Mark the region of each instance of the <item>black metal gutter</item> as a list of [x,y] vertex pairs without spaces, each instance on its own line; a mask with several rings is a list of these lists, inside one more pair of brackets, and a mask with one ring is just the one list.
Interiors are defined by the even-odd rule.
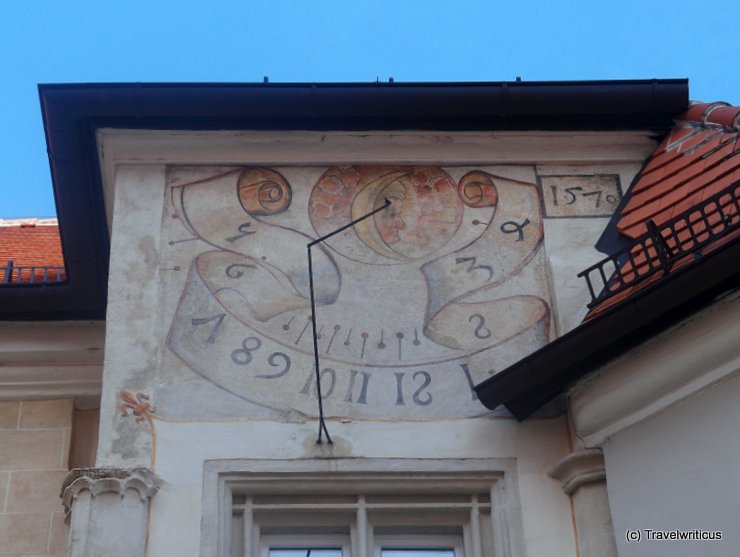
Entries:
[[581,378],[628,350],[691,315],[724,293],[740,288],[740,236],[686,266],[673,271],[664,278],[631,296],[628,300],[607,310],[475,387],[478,397],[487,408],[493,409],[502,404],[520,421],[566,390]]
[[387,83],[353,84],[342,83],[246,84],[120,84],[41,85],[40,90],[44,113],[53,112],[53,118],[47,120],[54,130],[74,126],[80,117],[105,119],[107,125],[123,124],[150,129],[233,129],[354,130],[418,129],[431,130],[566,129],[651,129],[672,126],[672,116],[688,107],[688,85],[685,79],[646,80],[562,82],[421,83]]
[[165,84],[79,84],[39,85],[39,92],[68,279],[63,285],[0,290],[0,319],[102,319],[105,315],[109,245],[95,136],[98,128],[217,130],[438,130],[442,131],[547,130],[648,130],[660,135],[672,127],[672,117],[688,108],[688,81],[684,79],[655,80],[455,83],[419,83]]

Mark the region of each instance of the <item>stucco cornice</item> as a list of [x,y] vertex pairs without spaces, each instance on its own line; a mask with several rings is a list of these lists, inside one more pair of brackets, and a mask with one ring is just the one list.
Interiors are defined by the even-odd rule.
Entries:
[[105,330],[105,323],[96,321],[76,322],[0,322],[0,401],[65,398],[96,400],[101,394]]
[[641,163],[655,148],[654,134],[649,130],[558,131],[463,131],[407,130],[320,131],[255,130],[243,131],[223,130],[215,131],[152,130],[100,128],[96,136],[108,226],[111,222],[117,169],[122,165],[197,164],[201,165],[236,166],[255,164],[287,165],[302,164],[319,165],[352,164],[363,160],[386,164],[436,164],[449,163],[459,165],[500,164],[568,164]]
[[602,367],[570,391],[571,410],[576,433],[588,447],[600,446],[611,436],[652,416],[701,390],[740,372],[740,356],[737,351],[737,343],[740,336],[740,293],[736,292],[636,348]]

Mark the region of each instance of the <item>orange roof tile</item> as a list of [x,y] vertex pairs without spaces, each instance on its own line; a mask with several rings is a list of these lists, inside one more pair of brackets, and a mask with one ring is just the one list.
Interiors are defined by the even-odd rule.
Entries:
[[675,127],[656,150],[633,186],[631,198],[623,208],[617,227],[620,232],[634,239],[647,231],[646,224],[651,218],[656,225],[665,223],[678,213],[692,206],[684,202],[700,194],[705,197],[705,190],[719,191],[718,183],[730,184],[740,168],[740,107],[733,107],[724,103],[696,103],[685,113],[679,117]]
[[[626,203],[617,218],[617,230],[634,241],[647,233],[649,220],[659,227],[700,204],[708,198],[732,187],[735,197],[740,195],[740,108],[723,103],[695,103],[683,114],[676,119],[676,124],[651,156],[633,183]],[[667,236],[663,234],[668,249],[685,248],[694,242],[692,236],[716,228],[719,221],[722,227],[731,223],[735,227],[739,219],[736,202],[729,195],[721,197],[722,215],[718,213],[705,220],[691,214],[691,232],[685,220],[677,223],[674,230]],[[633,260],[623,263],[609,287],[614,291],[620,287],[619,274],[628,284],[635,275],[647,272],[650,258],[658,258],[651,239],[643,246],[632,249]],[[658,272],[604,300],[591,309],[586,320],[627,299],[640,290],[660,279],[665,273]],[[702,251],[706,253],[740,236],[740,230],[735,230],[703,247]],[[671,261],[670,272],[694,262],[693,254]]]
[[[14,271],[12,282],[19,283],[31,282],[31,267],[64,267],[59,229],[56,219],[40,220],[32,219],[22,220],[0,220],[0,272],[0,283],[6,280],[4,269],[12,262],[12,267],[25,267],[20,281],[17,274],[18,270]],[[42,269],[35,269],[33,282],[41,282],[44,276]],[[55,281],[56,273],[49,277]],[[64,278],[63,270],[60,278]]]

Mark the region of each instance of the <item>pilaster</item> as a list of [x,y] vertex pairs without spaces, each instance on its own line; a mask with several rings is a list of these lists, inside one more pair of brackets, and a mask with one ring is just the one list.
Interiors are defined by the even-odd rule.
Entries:
[[576,524],[579,551],[580,557],[616,557],[617,554],[606,485],[606,473],[602,451],[598,449],[589,449],[573,452],[554,465],[547,474],[561,482],[563,491],[571,497]]
[[145,468],[117,469],[86,468],[72,470],[65,479],[62,490],[62,498],[70,530],[68,557],[143,557],[145,553],[149,507],[149,501],[157,492],[161,483],[154,473]]

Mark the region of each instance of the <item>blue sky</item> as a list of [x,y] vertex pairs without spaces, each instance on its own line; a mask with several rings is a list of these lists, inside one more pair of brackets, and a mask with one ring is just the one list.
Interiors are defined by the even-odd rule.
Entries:
[[369,82],[393,76],[396,81],[453,81],[552,80],[689,78],[691,99],[740,103],[740,40],[734,30],[740,15],[740,1],[717,1],[706,4],[681,0],[618,1],[446,1],[429,0],[321,1],[251,0],[233,1],[80,1],[0,0],[0,81],[3,101],[0,105],[0,218],[54,216],[55,212],[37,92],[37,83],[94,82],[194,82],[199,81],[258,82],[268,75],[271,82],[322,81]]

